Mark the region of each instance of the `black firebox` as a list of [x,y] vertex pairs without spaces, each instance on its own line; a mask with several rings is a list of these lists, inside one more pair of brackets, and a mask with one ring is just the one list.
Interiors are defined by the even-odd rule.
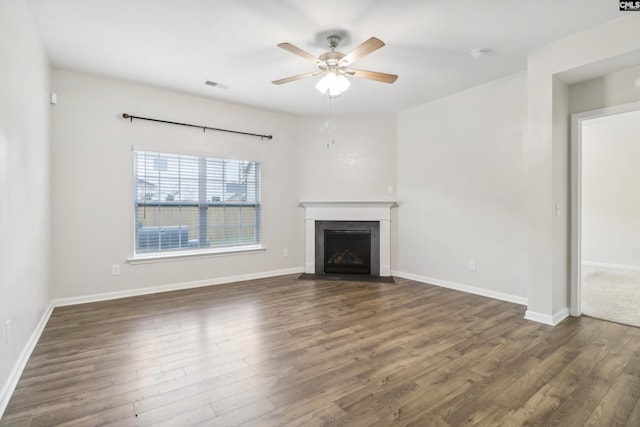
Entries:
[[368,275],[371,274],[371,230],[324,230],[324,273],[331,273],[362,274]]

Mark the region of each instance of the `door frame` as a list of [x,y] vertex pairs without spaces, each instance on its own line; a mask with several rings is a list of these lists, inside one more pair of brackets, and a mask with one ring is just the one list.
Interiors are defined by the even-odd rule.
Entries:
[[640,101],[631,103],[618,105],[585,112],[572,114],[571,119],[571,189],[571,283],[570,314],[577,317],[581,315],[581,249],[582,215],[581,209],[582,197],[582,184],[581,180],[582,174],[582,126],[585,121],[602,117],[640,110]]

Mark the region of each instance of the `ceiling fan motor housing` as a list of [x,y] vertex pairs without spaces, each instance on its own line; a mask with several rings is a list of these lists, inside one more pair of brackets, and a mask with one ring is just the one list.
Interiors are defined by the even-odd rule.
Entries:
[[328,47],[332,50],[334,50],[339,44],[341,40],[341,37],[337,35],[331,35],[327,37],[328,45]]
[[346,55],[340,52],[330,51],[332,52],[327,52],[323,54],[319,57],[320,61],[324,63],[329,67],[337,67],[342,59],[342,58]]

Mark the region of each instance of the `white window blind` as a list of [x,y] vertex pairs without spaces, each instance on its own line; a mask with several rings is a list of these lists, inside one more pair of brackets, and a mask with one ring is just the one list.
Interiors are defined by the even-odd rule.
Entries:
[[216,249],[247,247],[258,247],[261,241],[260,164],[252,161],[214,158],[179,154],[172,154],[144,151],[134,151],[135,237],[135,250],[137,254],[178,251],[204,251]]

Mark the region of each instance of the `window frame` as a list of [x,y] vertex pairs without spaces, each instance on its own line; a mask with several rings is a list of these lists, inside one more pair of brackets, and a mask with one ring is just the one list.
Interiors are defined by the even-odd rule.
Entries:
[[[263,252],[266,248],[262,245],[262,166],[261,162],[254,160],[214,156],[210,154],[186,152],[171,152],[133,147],[132,153],[133,173],[133,256],[127,260],[132,263],[155,262],[178,259],[203,257],[215,255],[233,255],[247,253]],[[139,209],[151,207],[159,210],[163,207],[174,207],[172,206],[198,208],[198,216],[197,227],[198,241],[204,237],[207,242],[211,240],[207,236],[210,227],[207,219],[207,211],[211,208],[236,208],[249,207],[253,209],[255,243],[232,245],[213,245],[204,247],[190,248],[181,247],[177,248],[150,250],[139,250]],[[196,158],[199,165],[198,178],[198,200],[163,200],[161,196],[156,200],[145,200],[139,198],[139,178],[136,163],[140,152],[144,155],[154,155],[172,157],[177,160],[182,156]],[[206,174],[206,165],[208,161],[216,162],[221,161],[225,166],[227,161],[252,163],[256,169],[254,173],[255,179],[251,182],[254,186],[255,201],[235,201],[207,200],[206,190],[202,191],[202,183],[211,180],[211,175]],[[225,180],[224,165],[221,179],[224,189],[224,184],[236,182]],[[231,227],[222,224],[223,231],[225,228],[242,230],[242,225]],[[183,181],[183,176],[179,170],[178,180]],[[160,223],[157,227],[159,231],[164,227]],[[147,227],[151,230],[156,227]]]

